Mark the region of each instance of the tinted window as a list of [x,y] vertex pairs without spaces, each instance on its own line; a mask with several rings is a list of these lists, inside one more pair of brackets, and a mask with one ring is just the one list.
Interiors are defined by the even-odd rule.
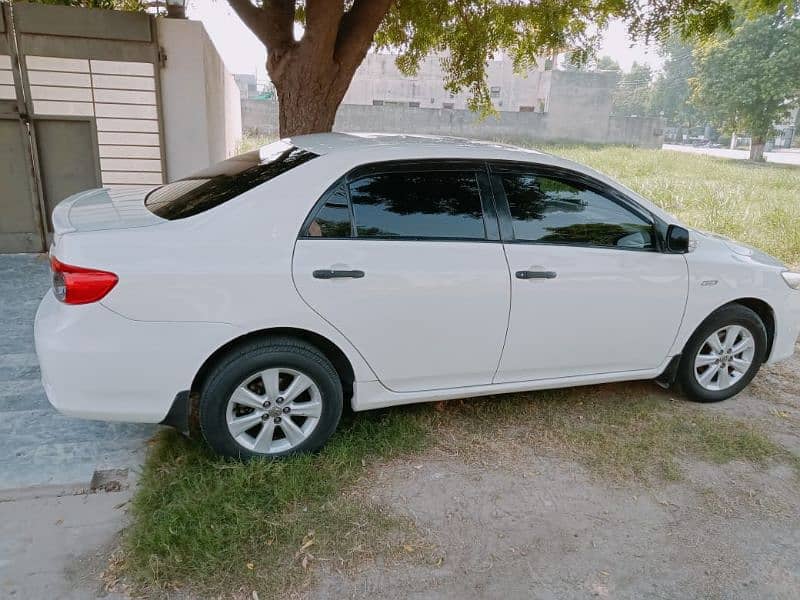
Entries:
[[350,184],[350,194],[358,237],[460,238],[483,239],[485,234],[479,190],[476,173],[435,171],[431,172],[407,172],[378,174],[362,178]]
[[652,225],[613,200],[576,182],[567,182],[552,178],[524,174],[502,174],[501,178],[511,211],[515,239],[521,240],[560,244],[575,244],[614,247],[649,249],[654,247]]
[[351,227],[351,217],[346,188],[342,185],[328,195],[325,202],[319,209],[315,217],[307,227],[306,235],[312,237],[350,237],[352,232]]
[[149,193],[145,200],[145,204],[149,210],[160,217],[171,220],[184,218],[195,215],[215,207],[315,157],[313,153],[292,146],[283,141],[279,141],[256,150],[242,154],[216,164],[211,167],[186,178],[162,186]]

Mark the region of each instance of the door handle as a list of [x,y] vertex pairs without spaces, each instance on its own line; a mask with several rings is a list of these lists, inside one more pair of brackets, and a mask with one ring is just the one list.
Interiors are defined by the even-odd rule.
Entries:
[[363,278],[365,275],[364,271],[360,270],[344,270],[322,269],[320,270],[314,270],[312,274],[314,278],[319,279],[349,278]]
[[515,273],[516,278],[521,279],[553,279],[557,277],[557,273],[553,271],[536,271],[522,270]]

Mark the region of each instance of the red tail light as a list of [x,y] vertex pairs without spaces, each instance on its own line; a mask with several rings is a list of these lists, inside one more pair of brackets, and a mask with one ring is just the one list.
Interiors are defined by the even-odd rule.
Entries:
[[67,304],[85,304],[98,301],[107,295],[119,281],[116,274],[110,272],[68,265],[61,262],[51,255],[50,260],[54,293],[57,299]]

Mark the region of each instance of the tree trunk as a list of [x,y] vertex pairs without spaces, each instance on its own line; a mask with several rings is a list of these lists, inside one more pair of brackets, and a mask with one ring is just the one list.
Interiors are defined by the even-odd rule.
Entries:
[[757,162],[764,162],[764,158],[765,136],[752,136],[751,140],[749,158],[749,160]]
[[304,86],[289,85],[278,88],[279,114],[279,135],[283,137],[321,132],[328,132],[332,130],[335,117],[339,102],[326,97],[312,96]]
[[[333,126],[337,110],[352,77],[352,73],[342,75],[337,65],[330,64],[324,69],[317,69],[314,60],[297,60],[286,66],[279,77],[273,79],[276,89],[279,105],[279,132],[281,137],[331,131]],[[342,78],[346,78],[346,83],[341,82]]]
[[305,32],[300,40],[295,39],[293,28],[297,13],[297,0],[261,0],[260,6],[248,0],[227,0],[231,6],[243,21],[267,47],[267,70],[276,89],[279,105],[279,130],[281,137],[331,131],[337,110],[357,68],[364,59],[379,25],[387,13],[393,0],[354,0],[348,3],[343,0],[308,0],[304,3],[305,15]]

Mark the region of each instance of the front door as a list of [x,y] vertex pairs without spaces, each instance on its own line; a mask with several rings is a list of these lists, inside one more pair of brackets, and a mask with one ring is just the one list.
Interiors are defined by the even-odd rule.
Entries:
[[386,388],[401,392],[490,384],[501,355],[510,306],[509,274],[487,190],[489,183],[482,165],[418,163],[413,166],[372,166],[359,171],[328,193],[306,224],[296,245],[293,262],[293,276],[300,295],[319,314],[345,335],[364,357]]
[[688,270],[684,256],[660,253],[651,217],[602,184],[569,173],[507,168],[493,174],[492,179],[498,201],[498,211],[505,215],[505,247],[512,278],[512,306],[508,336],[495,382],[510,382],[655,369],[664,362],[681,323],[688,287]]

